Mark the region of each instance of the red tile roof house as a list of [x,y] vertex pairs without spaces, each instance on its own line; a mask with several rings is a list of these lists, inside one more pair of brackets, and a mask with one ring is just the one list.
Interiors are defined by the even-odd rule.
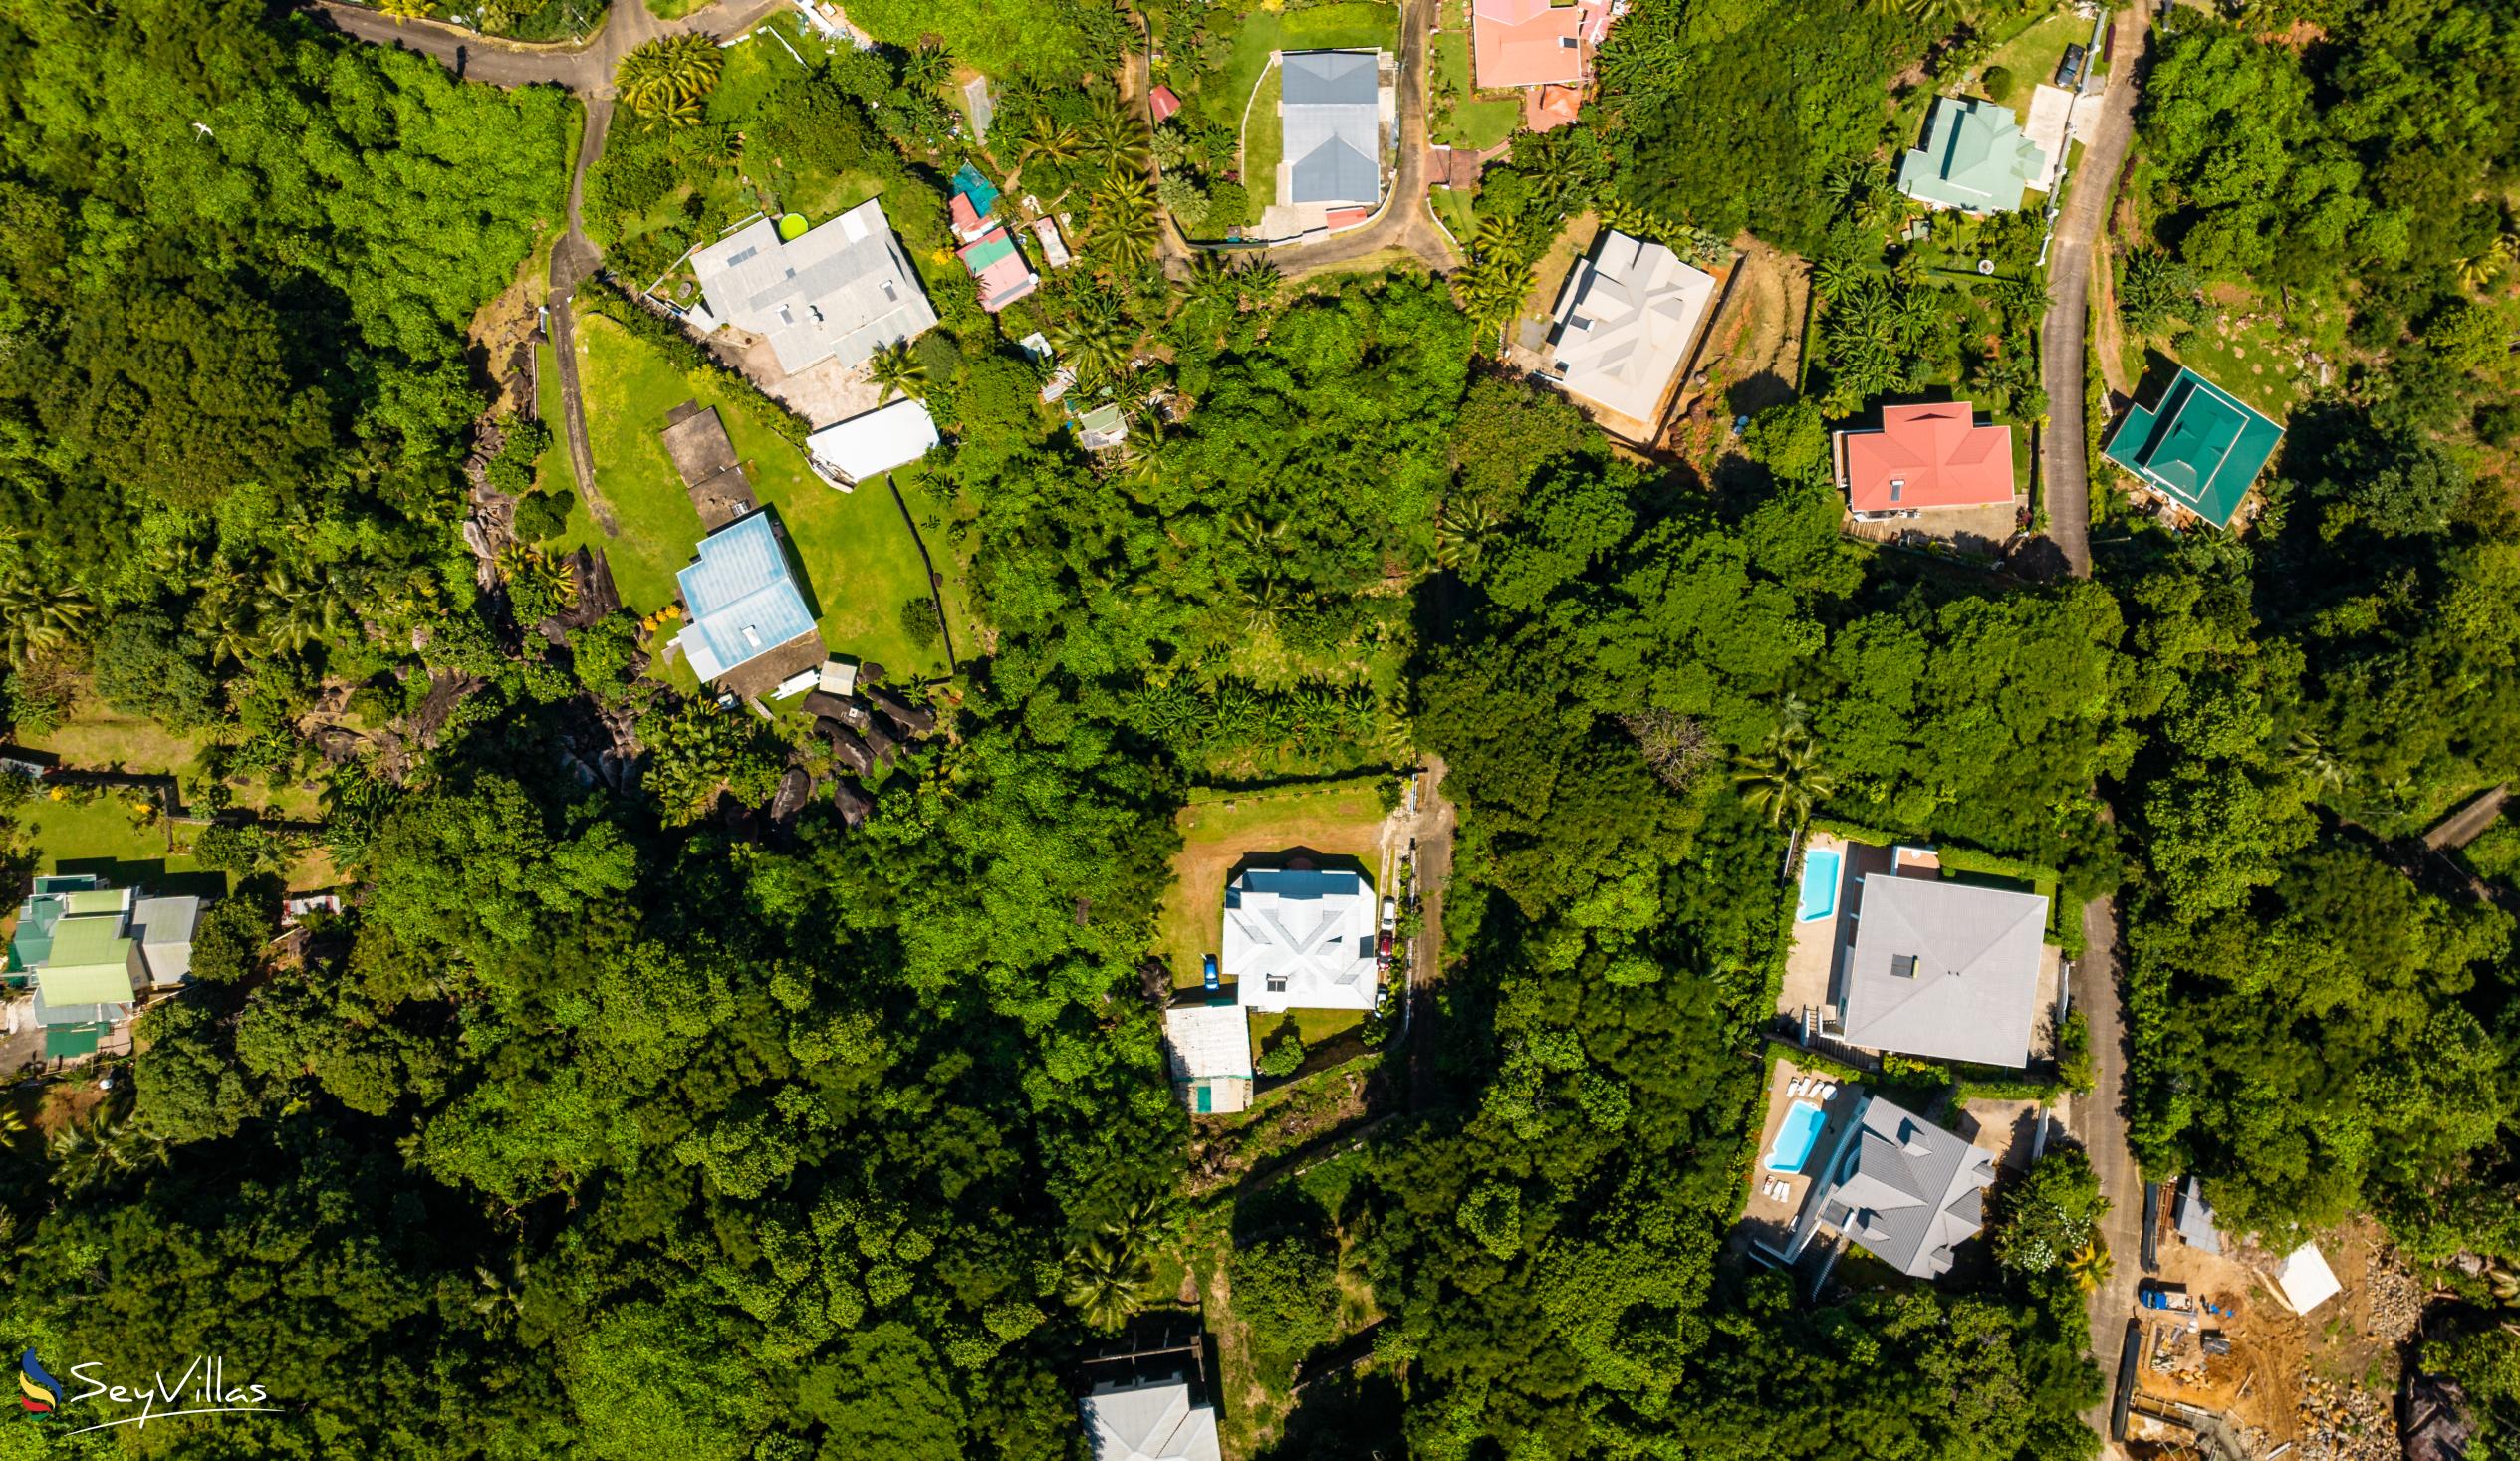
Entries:
[[1583,44],[1580,31],[1587,10],[1579,5],[1554,6],[1547,0],[1474,0],[1472,22],[1475,81],[1483,89],[1579,84],[1583,76]]
[[1848,495],[1849,509],[1859,517],[1894,516],[1926,509],[2009,505],[2015,501],[2011,431],[2003,425],[1977,424],[1969,401],[1886,406],[1880,429],[1844,430],[1835,434],[1836,478]]
[[1159,124],[1168,120],[1179,111],[1182,104],[1176,94],[1166,85],[1157,85],[1149,94],[1149,103],[1154,122]]

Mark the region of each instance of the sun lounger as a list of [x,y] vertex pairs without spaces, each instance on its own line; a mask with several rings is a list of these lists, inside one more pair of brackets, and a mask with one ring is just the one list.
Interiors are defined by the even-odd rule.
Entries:
[[1835,1083],[1825,1083],[1820,1087],[1819,1094],[1822,1100],[1833,1099],[1838,1091]]

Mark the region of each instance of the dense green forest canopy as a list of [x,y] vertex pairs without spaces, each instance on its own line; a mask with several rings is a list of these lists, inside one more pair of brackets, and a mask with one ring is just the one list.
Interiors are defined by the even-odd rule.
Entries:
[[[1912,357],[1969,363],[2016,399],[2036,294],[1976,300],[1881,266],[1895,70],[1950,75],[2012,12],[1650,0],[1622,22],[1588,125],[1521,142],[1482,193],[1496,226],[1459,282],[1403,271],[1287,283],[1266,267],[1161,269],[1121,175],[1150,142],[1114,104],[1126,12],[1023,3],[851,7],[890,49],[837,57],[682,128],[627,129],[589,183],[589,223],[625,265],[666,262],[706,224],[742,151],[869,181],[920,255],[944,323],[892,365],[948,429],[934,542],[967,560],[986,645],[950,688],[949,734],[906,750],[858,829],[822,805],[770,839],[718,802],[763,800],[791,750],[749,716],[632,676],[635,619],[531,634],[523,574],[483,595],[457,529],[477,393],[462,331],[558,222],[573,117],[560,93],[463,86],[418,57],[353,45],[292,13],[131,2],[101,12],[0,10],[0,617],[9,627],[5,720],[38,732],[85,696],[208,740],[223,766],[324,785],[324,848],[359,896],[276,943],[276,860],[232,836],[240,889],[204,921],[191,988],[148,1014],[130,1080],[54,1145],[0,1155],[11,1342],[142,1372],[174,1353],[223,1353],[290,1406],[282,1420],[54,1442],[45,1455],[1075,1458],[1077,1361],[1189,1228],[1230,1228],[1235,1306],[1279,1370],[1336,1352],[1343,1284],[1373,1296],[1372,1364],[1311,1389],[1271,1456],[2076,1458],[2098,1448],[2079,1417],[2102,1398],[2069,1256],[2092,1236],[2098,1179],[2070,1149],[1998,1191],[1985,1261],[1946,1281],[1816,1303],[1722,1251],[1741,1202],[1789,906],[1778,873],[1812,815],[2054,871],[2063,901],[2117,893],[2125,920],[2134,1143],[2149,1175],[2198,1172],[2231,1223],[2278,1235],[2375,1210],[2414,1259],[2520,1266],[2512,916],[2420,866],[2406,841],[2464,795],[2520,773],[2520,517],[2465,426],[2491,389],[2462,377],[2499,303],[2457,270],[2507,216],[2473,181],[2510,175],[2507,6],[2301,9],[2317,45],[2185,18],[2165,39],[2143,123],[2178,265],[2250,273],[2278,205],[2375,321],[2366,368],[2298,413],[2247,538],[2123,531],[2092,581],[1985,575],[1846,539],[1814,400],[1763,413],[1717,480],[1614,453],[1573,405],[1491,368],[1483,331],[1565,216],[1590,208],[1699,254],[1743,226],[1819,260],[1821,393],[1833,412],[1899,387]],[[1141,973],[1191,786],[1268,765],[1332,771],[1441,757],[1462,822],[1440,930],[1448,973],[1395,1118],[1376,1128],[1330,1200],[1295,1184],[1185,1200],[1187,1121],[1169,1088]],[[961,157],[936,83],[947,52],[995,73],[1029,187],[1076,200],[1083,262],[998,322],[943,260],[936,183]],[[1089,459],[1039,402],[1042,373],[1007,338],[1033,325],[1134,418],[1126,454]],[[394,726],[460,685],[404,760],[321,759],[298,726],[320,694]],[[2520,1411],[2520,1360],[2478,1308],[2428,1350],[2493,1417]],[[626,785],[570,774],[589,722],[632,721],[647,753]],[[2456,96],[2464,130],[2390,101],[2427,77]]]

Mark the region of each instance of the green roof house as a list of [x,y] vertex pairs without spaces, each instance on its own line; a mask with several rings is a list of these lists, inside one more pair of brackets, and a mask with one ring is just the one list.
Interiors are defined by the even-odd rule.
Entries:
[[2106,457],[2139,478],[2148,488],[2220,528],[2226,527],[2279,443],[2283,431],[2276,423],[2184,366],[2154,408],[2132,407],[2103,451]]
[[2016,115],[2007,108],[1983,100],[1937,98],[1918,147],[1905,153],[1898,170],[1897,185],[1903,193],[1930,206],[1980,215],[2020,209],[2026,191],[2049,171],[2047,154],[2021,130]]
[[121,910],[124,893],[104,887],[101,879],[87,873],[36,878],[32,893],[21,905],[19,918],[7,952],[7,974],[23,975],[51,958],[54,926],[64,917],[84,913],[109,913]]
[[125,919],[120,914],[64,917],[53,926],[50,956],[35,972],[42,999],[53,1005],[128,1004],[134,997],[134,941],[125,933]]

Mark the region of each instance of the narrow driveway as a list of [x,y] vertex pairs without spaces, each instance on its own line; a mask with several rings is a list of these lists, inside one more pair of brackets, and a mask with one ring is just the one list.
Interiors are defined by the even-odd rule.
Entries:
[[1443,975],[1443,896],[1450,871],[1457,812],[1441,790],[1449,768],[1441,758],[1429,755],[1419,780],[1420,803],[1410,831],[1415,841],[1413,871],[1421,893],[1417,934],[1410,943],[1407,1021],[1409,1048],[1409,1101],[1412,1109],[1423,1111],[1436,1102],[1435,1076],[1437,986]]
[[1404,0],[1395,98],[1399,130],[1396,175],[1381,213],[1367,224],[1318,243],[1267,250],[1266,256],[1290,278],[1335,268],[1394,249],[1410,252],[1430,270],[1449,271],[1461,262],[1443,232],[1435,225],[1426,203],[1426,165],[1429,136],[1426,90],[1428,41],[1436,0]]
[[2120,17],[2098,126],[2087,145],[2056,228],[2049,263],[2049,304],[2041,334],[2041,370],[2050,412],[2042,440],[2042,467],[2049,537],[2060,549],[2075,577],[2090,577],[2090,508],[2085,409],[2086,347],[2092,274],[2098,243],[2129,148],[2137,94],[2136,73],[2149,35],[2139,10]]
[[[2087,1149],[2110,1207],[2100,1226],[2114,1263],[2111,1278],[2091,1298],[2092,1350],[2107,1383],[2114,1387],[2126,1322],[2134,1311],[2136,1285],[2140,1277],[2142,1181],[2126,1140],[2125,1101],[2126,1046],[2117,962],[2119,929],[2112,900],[2103,897],[2086,904],[2082,917],[2086,951],[2073,970],[2072,1002],[2089,1022],[2094,1060],[2095,1090],[2072,1098],[2071,1130]],[[2106,1402],[2085,1418],[2105,1431],[2109,1410]]]

